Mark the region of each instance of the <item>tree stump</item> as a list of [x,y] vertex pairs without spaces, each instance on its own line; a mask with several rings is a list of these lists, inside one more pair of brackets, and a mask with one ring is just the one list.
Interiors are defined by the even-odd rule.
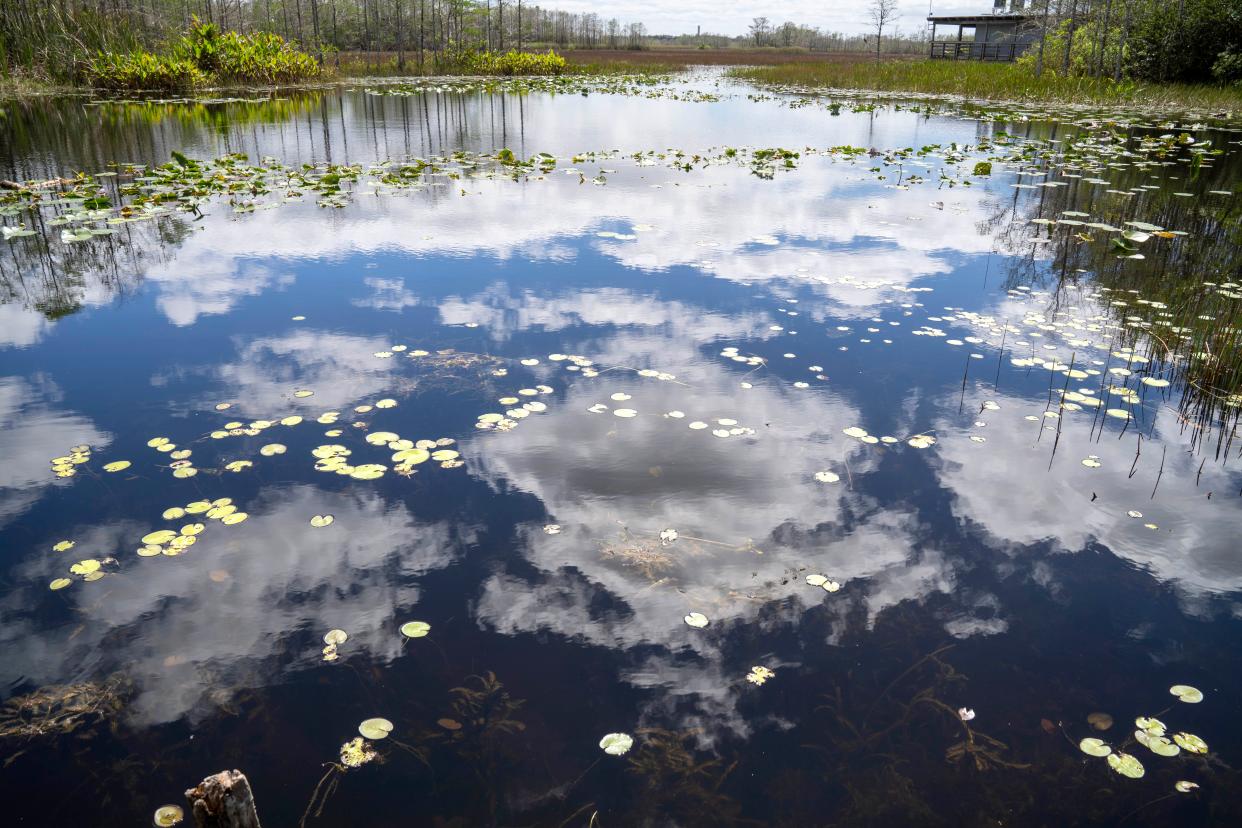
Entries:
[[196,828],[261,828],[249,783],[244,774],[237,770],[221,772],[206,778],[194,788],[186,791],[185,795],[194,819]]

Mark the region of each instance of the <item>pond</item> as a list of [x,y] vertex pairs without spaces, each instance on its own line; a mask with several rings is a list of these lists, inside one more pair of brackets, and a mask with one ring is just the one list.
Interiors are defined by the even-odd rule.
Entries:
[[1241,820],[1242,476],[1237,416],[1242,405],[1242,133],[1237,122],[1164,113],[1001,107],[762,90],[706,73],[679,78],[588,81],[360,83],[243,100],[99,101],[81,96],[5,103],[0,126],[0,287],[0,680],[0,784],[9,824],[139,826],[207,775],[234,767],[248,774],[264,824],[321,826],[456,825],[1211,825]]

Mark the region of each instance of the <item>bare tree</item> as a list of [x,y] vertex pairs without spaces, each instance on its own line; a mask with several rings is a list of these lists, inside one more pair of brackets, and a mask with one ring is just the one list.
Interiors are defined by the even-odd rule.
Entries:
[[755,47],[763,46],[763,41],[769,30],[769,21],[767,17],[755,17],[750,26],[750,34],[754,40]]
[[871,0],[868,10],[868,18],[876,30],[876,61],[880,59],[881,42],[884,29],[895,20],[898,14],[898,0]]

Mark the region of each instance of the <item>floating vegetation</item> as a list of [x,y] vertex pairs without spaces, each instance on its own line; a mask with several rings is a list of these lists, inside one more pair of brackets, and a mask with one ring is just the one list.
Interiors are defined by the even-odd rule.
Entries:
[[633,737],[625,733],[608,733],[599,741],[599,747],[607,754],[615,756],[620,756],[626,754],[632,747],[634,742]]
[[684,617],[684,623],[694,628],[705,628],[709,623],[709,619],[701,613],[697,612],[691,612]]
[[825,591],[829,593],[835,593],[841,589],[841,584],[822,574],[814,573],[806,576],[805,580],[808,585],[815,587],[820,587]]
[[424,637],[429,634],[431,627],[428,623],[421,621],[410,621],[403,624],[400,629],[401,634],[407,638],[414,639]]
[[1132,755],[1120,752],[1116,753],[1109,752],[1106,757],[1109,767],[1119,774],[1134,779],[1142,778],[1145,774],[1145,770],[1141,762]]
[[1173,741],[1182,749],[1194,754],[1206,754],[1208,750],[1207,744],[1199,737],[1192,734],[1179,732],[1173,735]]
[[1088,755],[1096,757],[1105,757],[1112,753],[1112,748],[1100,739],[1093,737],[1088,737],[1082,739],[1079,743],[1080,750]]
[[752,666],[746,677],[747,681],[757,686],[761,686],[775,676],[775,672],[764,666]]
[[184,820],[184,810],[178,805],[171,804],[162,806],[155,811],[153,818],[153,824],[161,828],[170,828],[179,824]]
[[84,444],[71,447],[68,454],[53,458],[50,462],[52,471],[55,476],[61,478],[73,477],[77,472],[77,467],[88,462],[92,458],[90,447]]
[[[1171,739],[1166,735],[1168,727],[1164,721],[1154,716],[1137,716],[1134,721],[1133,741],[1160,757],[1169,758],[1178,756],[1183,751],[1194,754],[1206,754],[1208,750],[1206,742],[1197,736],[1183,732],[1175,733]],[[1120,775],[1135,779],[1145,776],[1145,769],[1140,760],[1123,750],[1127,743],[1114,748],[1098,738],[1088,737],[1080,740],[1079,747],[1082,752],[1095,757],[1105,757],[1111,769]],[[1179,697],[1188,696],[1192,702],[1202,701],[1202,694],[1194,688],[1184,685],[1176,685],[1170,689],[1171,694]],[[1105,714],[1092,713],[1087,722],[1098,730],[1105,730],[1112,726],[1112,717]]]
[[411,82],[404,80],[368,86],[365,91],[369,95],[405,97],[430,93],[474,96],[485,95],[526,95],[534,93],[583,96],[600,94],[694,102],[710,102],[720,100],[718,93],[689,89],[675,83],[674,77],[666,74],[653,74],[636,70],[632,73],[617,75],[538,75],[519,77],[441,77]]
[[375,741],[387,738],[394,728],[394,725],[389,720],[381,718],[372,718],[363,721],[358,728],[358,732],[366,739]]
[[1185,685],[1175,685],[1170,688],[1169,692],[1183,702],[1190,703],[1198,703],[1202,701],[1204,697],[1202,692],[1196,688]]
[[[378,754],[369,743],[359,736],[343,744],[340,749],[339,754],[341,764],[347,768],[357,768],[374,760]],[[388,731],[381,731],[385,734],[379,738],[387,736]]]
[[322,649],[322,654],[324,662],[331,662],[336,661],[339,657],[339,647],[347,641],[348,635],[345,630],[338,629],[334,629],[326,633],[323,638],[325,645]]

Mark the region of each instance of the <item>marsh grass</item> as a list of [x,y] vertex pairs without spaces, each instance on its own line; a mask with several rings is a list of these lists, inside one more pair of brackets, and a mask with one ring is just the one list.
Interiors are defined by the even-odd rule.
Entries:
[[[477,67],[464,66],[461,61],[453,60],[449,54],[437,59],[434,55],[426,55],[420,65],[416,53],[407,53],[403,68],[395,52],[343,52],[326,62],[326,68],[341,78],[364,77],[436,76],[440,75],[473,74],[497,75],[503,73],[478,71]],[[562,54],[566,62],[562,71],[554,73],[537,73],[597,76],[615,76],[637,74],[669,74],[687,69],[685,64],[675,60],[662,61],[632,60],[610,54],[602,57],[590,52],[591,60],[582,60],[587,54],[570,51]]]
[[812,88],[859,89],[951,95],[984,99],[1082,104],[1090,103],[1242,111],[1242,87],[1172,84],[1154,84],[1081,77],[1068,77],[1049,72],[1038,78],[1027,68],[1015,64],[960,61],[923,60],[858,63],[790,63],[782,65],[738,68],[730,71],[729,76],[757,83],[787,85]]

